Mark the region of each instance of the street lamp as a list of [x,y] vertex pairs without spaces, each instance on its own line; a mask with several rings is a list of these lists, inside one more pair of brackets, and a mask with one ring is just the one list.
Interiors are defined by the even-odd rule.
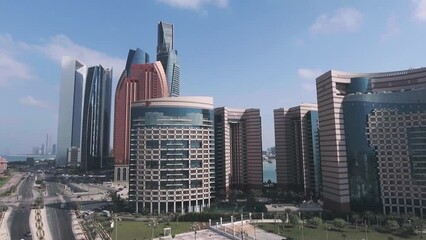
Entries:
[[201,229],[200,228],[199,224],[194,222],[190,228],[190,230],[194,231],[195,235],[195,240],[197,239],[197,230]]
[[150,223],[147,225],[150,227],[152,227],[152,238],[150,239],[154,239],[154,227],[155,229],[158,225],[158,223],[156,219],[151,219]]
[[119,239],[118,238],[118,221],[121,221],[121,218],[118,217],[117,214],[114,214],[113,221],[114,219],[115,225],[115,229],[116,231],[115,236],[115,240]]

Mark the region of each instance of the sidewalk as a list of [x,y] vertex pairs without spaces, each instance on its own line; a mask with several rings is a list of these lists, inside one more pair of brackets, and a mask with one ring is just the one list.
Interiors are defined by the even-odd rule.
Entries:
[[22,173],[13,173],[13,176],[9,179],[7,183],[0,187],[0,193],[6,192],[7,191],[13,186],[17,186],[19,182],[24,174]]
[[86,236],[81,227],[80,222],[76,215],[76,213],[75,211],[71,211],[72,213],[71,217],[72,219],[72,229],[74,236],[76,239],[77,240],[85,240],[87,239]]
[[3,213],[2,215],[0,229],[0,238],[3,239],[10,239],[10,235],[8,225],[8,219],[11,213],[12,209],[11,207],[8,207],[8,210]]

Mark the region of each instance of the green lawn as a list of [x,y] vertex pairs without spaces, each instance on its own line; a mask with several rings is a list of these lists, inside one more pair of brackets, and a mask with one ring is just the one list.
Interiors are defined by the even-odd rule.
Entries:
[[[314,229],[306,226],[303,230],[304,240],[360,240],[366,238],[366,233],[361,229],[357,230],[349,228],[345,228],[341,231],[335,231],[331,230],[326,233],[325,228]],[[367,233],[368,240],[387,240],[389,236],[396,240],[420,239],[418,238],[420,237],[414,236],[407,238],[403,238],[390,234],[380,233],[374,230],[370,229]],[[280,229],[280,235],[287,237],[292,237],[293,239],[302,240],[302,230],[296,227],[292,228],[285,228],[284,232],[281,224]],[[277,233],[278,231],[277,226],[274,226],[274,224],[259,224],[258,227],[263,229],[267,231]],[[328,238],[326,237],[328,232]],[[343,236],[346,235],[346,237]]]
[[[151,239],[152,228],[148,226],[148,222],[123,221],[119,221],[118,224],[118,235],[117,239],[116,238],[116,227],[111,235],[113,240],[117,240],[118,239],[123,240],[147,240]],[[172,222],[168,225],[165,223],[161,223],[155,228],[154,233],[154,238],[157,238],[163,236],[163,228],[171,227],[172,234],[178,234],[190,231],[190,227],[192,224],[192,222],[180,222],[176,226],[176,222]]]
[[11,177],[12,176],[5,176],[7,177],[0,178],[0,187],[4,185],[4,184],[8,182]]

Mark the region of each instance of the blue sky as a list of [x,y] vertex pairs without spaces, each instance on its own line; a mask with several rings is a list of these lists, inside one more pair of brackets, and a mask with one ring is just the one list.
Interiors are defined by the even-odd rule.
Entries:
[[60,60],[63,55],[74,56],[89,66],[99,64],[114,68],[114,87],[123,68],[129,48],[141,48],[150,54],[151,60],[155,60],[155,53],[158,21],[165,21],[175,24],[175,47],[178,51],[181,65],[181,95],[213,95],[216,107],[222,106],[246,108],[261,108],[263,141],[264,148],[274,146],[273,123],[273,109],[283,107],[288,108],[304,102],[316,102],[315,78],[324,72],[333,69],[354,72],[374,72],[398,70],[425,66],[426,41],[426,0],[293,1],[287,0],[194,0],[84,1],[60,1],[46,0],[41,2],[15,1],[3,2],[0,12],[0,153],[30,153],[33,146],[39,146],[45,141],[46,133],[52,134],[56,139],[60,76]]

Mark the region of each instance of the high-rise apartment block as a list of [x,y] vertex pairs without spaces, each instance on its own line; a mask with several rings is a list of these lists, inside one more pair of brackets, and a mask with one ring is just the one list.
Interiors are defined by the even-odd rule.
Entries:
[[104,169],[112,164],[106,162],[110,160],[109,153],[110,140],[111,110],[111,99],[112,69],[104,69],[101,65],[88,68],[85,86],[84,95],[82,130],[81,157],[81,168],[86,171]]
[[129,51],[126,67],[119,81],[116,89],[115,98],[114,134],[114,140],[113,144],[115,163],[115,170],[114,177],[115,181],[128,181],[130,154],[130,132],[131,104],[134,102],[154,98],[160,98],[169,96],[167,81],[165,73],[160,62],[150,63],[145,63],[150,60],[148,54],[139,49]]
[[168,88],[170,96],[174,97],[180,95],[180,66],[179,64],[177,50],[174,49],[174,28],[173,24],[161,22],[158,25],[157,53],[157,61],[161,62],[163,67],[166,74],[168,84]]
[[276,155],[276,161],[277,183],[279,188],[289,191],[290,190],[297,192],[304,192],[305,196],[316,197],[320,197],[321,175],[321,171],[318,135],[318,113],[316,104],[303,104],[287,109],[280,108],[274,110],[274,115]]
[[223,198],[228,196],[231,190],[238,190],[247,191],[251,189],[261,189],[263,185],[262,145],[261,122],[260,109],[235,109],[224,107],[214,109],[215,119],[216,179],[216,190],[218,198]]
[[214,190],[214,173],[215,165],[214,152],[213,99],[209,97],[167,97],[134,102],[131,109],[130,154],[129,199],[136,207],[136,212],[163,213],[172,212],[176,213],[199,212],[205,207],[209,207]]
[[57,144],[56,161],[56,166],[64,167],[68,165],[67,159],[68,151],[71,147],[81,148],[82,118],[83,96],[86,73],[87,69],[85,65],[78,61],[69,57],[63,57],[62,59],[61,71],[60,102],[59,100],[58,122]]
[[426,68],[391,72],[363,74],[341,72],[332,70],[317,78],[317,92],[319,116],[319,129],[321,154],[323,199],[325,208],[337,212],[361,211],[383,209],[383,213],[415,214],[421,216],[426,216],[426,167]]

